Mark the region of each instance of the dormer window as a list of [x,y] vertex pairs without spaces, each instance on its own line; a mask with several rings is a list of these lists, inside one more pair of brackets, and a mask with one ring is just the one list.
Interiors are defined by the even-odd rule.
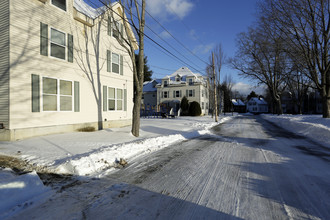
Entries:
[[53,5],[65,11],[66,11],[66,0],[51,0],[52,5]]
[[164,81],[164,87],[167,87],[168,85],[168,81]]
[[190,78],[189,81],[189,85],[193,85],[193,79]]

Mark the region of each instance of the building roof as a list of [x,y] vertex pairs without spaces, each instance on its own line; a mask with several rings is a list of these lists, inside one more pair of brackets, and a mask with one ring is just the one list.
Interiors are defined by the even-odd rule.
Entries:
[[78,11],[93,19],[94,19],[103,13],[108,9],[106,8],[108,7],[104,6],[98,8],[94,8],[89,5],[83,0],[74,0],[74,6],[76,9]]
[[143,85],[143,92],[156,92],[157,90],[157,88],[155,88],[156,85],[162,82],[161,81],[160,79],[155,79],[153,80],[144,82]]
[[[202,76],[198,73],[193,73],[189,68],[185,67],[182,67],[170,75],[168,75],[163,78],[164,80],[169,79],[171,80],[171,84],[176,84],[174,83],[177,76],[181,77],[181,80],[179,80],[185,82],[187,81],[187,77],[191,77],[195,78],[195,82],[201,82],[203,81]],[[176,83],[179,84],[180,84],[180,82]]]
[[239,99],[232,99],[232,101],[233,105],[238,106],[245,106],[244,102]]
[[250,99],[249,102],[254,101],[258,104],[261,105],[268,105],[268,104],[264,99],[260,97],[261,98],[254,97]]

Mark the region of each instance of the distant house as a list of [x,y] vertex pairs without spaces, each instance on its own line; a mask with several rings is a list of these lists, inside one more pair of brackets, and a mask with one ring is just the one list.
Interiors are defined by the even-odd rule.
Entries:
[[233,111],[235,112],[242,113],[246,112],[246,106],[244,102],[239,99],[232,99]]
[[163,78],[160,83],[156,85],[157,91],[157,105],[160,106],[161,110],[167,109],[168,110],[172,108],[176,112],[179,110],[182,97],[186,96],[189,102],[197,101],[201,106],[202,114],[208,114],[209,107],[208,84],[207,80],[201,75],[197,73],[194,73],[186,67],[182,67],[172,74]]
[[267,113],[268,111],[268,104],[263,98],[259,97],[260,98],[252,97],[247,103],[247,112],[254,113]]
[[161,80],[157,79],[155,79],[150,81],[144,82],[143,87],[143,93],[141,105],[141,109],[146,110],[156,110],[157,108],[157,90],[156,85],[161,83]]

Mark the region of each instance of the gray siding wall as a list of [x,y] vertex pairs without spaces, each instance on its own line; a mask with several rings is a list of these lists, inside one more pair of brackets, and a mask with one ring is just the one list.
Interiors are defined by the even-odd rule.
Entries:
[[9,12],[9,0],[0,0],[0,57],[0,123],[4,124],[5,128],[9,128],[9,69],[10,65],[9,54],[9,41],[10,43],[9,28],[10,21]]

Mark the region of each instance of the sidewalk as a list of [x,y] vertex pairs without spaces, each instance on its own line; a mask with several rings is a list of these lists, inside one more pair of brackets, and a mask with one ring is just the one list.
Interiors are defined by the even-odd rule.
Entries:
[[[180,117],[173,119],[141,119],[140,137],[136,138],[130,133],[131,127],[107,129],[101,131],[89,132],[78,132],[43,136],[12,142],[0,142],[0,154],[17,157],[25,160],[38,166],[44,166],[48,168],[52,171],[63,173],[71,173],[81,175],[87,175],[102,170],[108,166],[112,165],[115,160],[121,158],[129,159],[138,155],[156,150],[176,141],[182,140],[200,135],[200,131],[204,130],[216,125],[213,118],[206,116],[204,117]],[[226,118],[219,118],[219,121],[224,121]]]

